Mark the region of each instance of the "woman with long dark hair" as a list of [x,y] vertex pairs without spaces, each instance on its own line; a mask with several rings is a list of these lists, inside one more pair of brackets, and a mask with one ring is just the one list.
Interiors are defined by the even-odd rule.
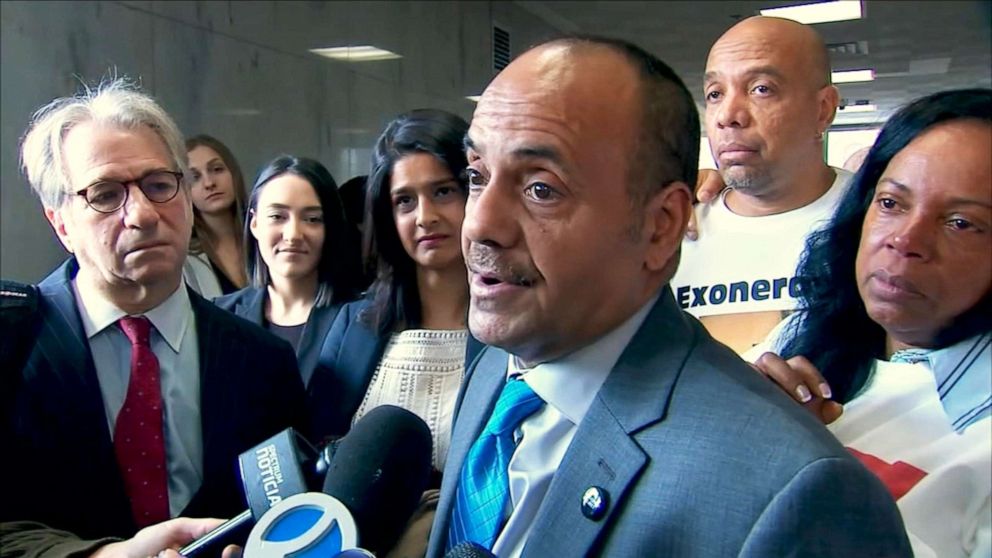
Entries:
[[828,226],[810,237],[798,271],[802,308],[771,334],[772,341],[744,356],[755,356],[768,346],[783,356],[765,352],[755,363],[763,372],[821,417],[840,441],[881,477],[897,500],[917,556],[989,556],[992,548],[992,299],[992,89],[972,89],[936,93],[909,104],[888,120]]
[[249,287],[215,300],[218,305],[262,326],[291,344],[296,350],[300,370],[305,386],[310,382],[322,343],[342,304],[353,298],[360,271],[359,255],[351,236],[352,229],[345,219],[336,184],[329,171],[319,162],[308,158],[283,155],[268,163],[260,173],[251,191],[243,237]]
[[190,244],[190,254],[208,266],[213,273],[213,277],[206,277],[201,273],[194,274],[201,285],[197,290],[207,298],[231,293],[246,286],[242,241],[241,235],[245,210],[245,185],[241,169],[231,151],[220,140],[205,134],[200,134],[186,139],[186,148],[189,156],[191,189],[194,219],[193,233]]
[[389,123],[375,145],[367,187],[363,248],[366,267],[376,277],[362,300],[344,305],[327,337],[311,387],[313,431],[317,439],[343,435],[364,414],[381,405],[398,405],[420,416],[431,427],[434,476],[404,532],[391,534],[388,541],[399,540],[387,556],[423,556],[439,495],[440,479],[449,445],[455,403],[467,365],[482,346],[470,336],[466,325],[469,297],[467,274],[461,250],[461,229],[467,199],[464,176],[467,163],[462,144],[469,125],[458,116],[439,110],[422,109],[404,113]]
[[366,265],[375,271],[375,279],[362,300],[344,306],[327,339],[320,360],[328,396],[315,411],[317,434],[332,436],[344,434],[364,413],[382,404],[398,405],[416,413],[428,423],[434,436],[434,467],[442,471],[448,445],[455,400],[464,373],[467,348],[472,347],[466,324],[469,295],[460,237],[466,198],[463,173],[467,165],[462,144],[469,125],[461,118],[441,110],[421,109],[401,115],[388,125],[376,143],[367,189],[364,252]]

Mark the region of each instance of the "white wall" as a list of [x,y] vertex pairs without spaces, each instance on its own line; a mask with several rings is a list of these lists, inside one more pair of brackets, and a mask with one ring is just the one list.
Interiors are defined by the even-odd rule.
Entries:
[[843,168],[849,157],[862,148],[872,146],[881,130],[880,128],[859,130],[830,130],[827,135],[827,163],[834,167]]
[[[494,20],[511,32],[512,55],[558,32],[554,27],[511,2],[327,2],[248,1],[4,2],[0,2],[0,107],[0,277],[37,282],[65,257],[18,167],[18,145],[33,110],[56,97],[72,94],[78,89],[77,75],[92,83],[115,67],[119,74],[140,77],[145,89],[158,99],[186,134],[211,133],[232,148],[249,183],[262,164],[281,152],[321,159],[339,182],[367,171],[370,149],[384,124],[398,113],[414,108],[431,107],[449,110],[468,119],[475,105],[463,96],[480,93],[491,77],[491,25]],[[370,43],[404,55],[401,60],[356,64],[331,61],[309,53],[308,48]]]

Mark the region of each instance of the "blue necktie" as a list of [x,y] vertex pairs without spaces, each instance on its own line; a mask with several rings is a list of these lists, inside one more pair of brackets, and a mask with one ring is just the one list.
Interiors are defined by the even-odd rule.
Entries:
[[542,407],[544,403],[523,380],[513,379],[506,383],[497,401],[490,420],[468,452],[460,474],[448,536],[448,549],[452,548],[465,541],[471,541],[488,549],[492,548],[507,516],[506,509],[509,498],[508,465],[515,448],[513,437],[514,430],[528,417]]

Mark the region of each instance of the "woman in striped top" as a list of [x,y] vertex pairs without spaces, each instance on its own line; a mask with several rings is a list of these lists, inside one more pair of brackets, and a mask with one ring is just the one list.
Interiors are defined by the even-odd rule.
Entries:
[[899,505],[916,556],[989,556],[992,552],[992,429],[992,334],[992,160],[992,89],[941,92],[913,102],[894,115],[884,127],[828,227],[810,237],[798,274],[803,308],[772,332],[769,343],[745,356],[757,356],[768,347],[788,360],[767,352],[757,359],[756,366],[819,416],[843,444],[882,479]]

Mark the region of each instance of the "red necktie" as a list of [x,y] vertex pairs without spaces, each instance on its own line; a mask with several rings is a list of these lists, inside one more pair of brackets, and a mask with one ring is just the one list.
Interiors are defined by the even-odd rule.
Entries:
[[166,520],[170,517],[163,424],[162,400],[159,379],[159,362],[151,348],[149,340],[151,324],[147,318],[126,316],[120,319],[118,324],[132,344],[130,379],[125,400],[116,421],[114,433],[114,447],[117,459],[131,504],[133,517],[139,528]]

